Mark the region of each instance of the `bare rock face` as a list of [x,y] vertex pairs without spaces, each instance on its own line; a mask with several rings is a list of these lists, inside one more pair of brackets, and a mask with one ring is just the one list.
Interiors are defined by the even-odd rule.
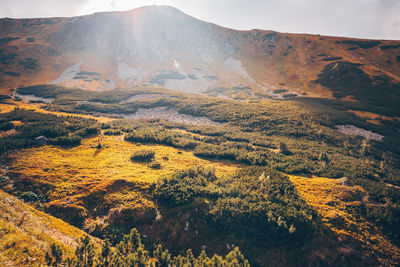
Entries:
[[187,15],[172,7],[145,7],[126,12],[97,13],[92,15],[70,19],[64,26],[62,30],[54,32],[48,36],[48,41],[67,50],[91,50],[102,51],[119,59],[124,59],[133,56],[150,60],[158,60],[164,57],[173,56],[182,51],[188,51],[193,55],[198,56],[205,52],[210,51],[214,54],[219,53],[229,55],[232,50],[231,46],[221,34],[218,26],[199,21]]

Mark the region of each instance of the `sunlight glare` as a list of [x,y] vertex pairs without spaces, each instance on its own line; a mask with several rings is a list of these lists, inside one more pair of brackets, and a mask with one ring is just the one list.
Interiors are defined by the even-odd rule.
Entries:
[[175,68],[179,69],[180,66],[177,60],[175,58],[174,60],[174,64]]
[[177,1],[171,0],[139,0],[135,1],[127,0],[89,0],[87,4],[83,6],[80,11],[80,15],[91,14],[91,13],[109,11],[124,11],[129,10],[143,6],[154,5],[170,5],[174,6]]

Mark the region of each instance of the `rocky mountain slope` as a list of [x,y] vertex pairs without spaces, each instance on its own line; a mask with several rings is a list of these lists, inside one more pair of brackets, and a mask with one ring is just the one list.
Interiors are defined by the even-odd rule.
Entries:
[[[261,30],[239,31],[225,28],[193,18],[172,7],[162,6],[150,6],[123,12],[110,12],[70,18],[18,19],[0,19],[0,88],[4,92],[13,87],[42,83],[52,83],[94,90],[105,90],[123,87],[142,86],[159,86],[175,90],[235,98],[274,97],[278,98],[300,96],[335,97],[374,103],[374,96],[381,98],[383,104],[399,91],[400,73],[400,41],[376,40],[366,40],[314,35],[281,33]],[[366,99],[365,92],[372,96]]]

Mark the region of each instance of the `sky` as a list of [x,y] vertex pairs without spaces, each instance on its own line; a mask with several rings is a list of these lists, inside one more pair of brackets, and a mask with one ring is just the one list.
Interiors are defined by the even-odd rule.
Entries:
[[121,11],[149,5],[168,5],[173,6],[194,17],[226,27],[243,30],[256,29],[274,30],[279,32],[304,33],[377,39],[389,39],[400,40],[400,0],[0,0],[0,17],[23,18],[40,17],[73,16],[89,14],[104,11]]

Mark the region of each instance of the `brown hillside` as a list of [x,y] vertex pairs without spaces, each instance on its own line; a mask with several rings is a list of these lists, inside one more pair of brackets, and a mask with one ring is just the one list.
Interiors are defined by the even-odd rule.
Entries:
[[[228,89],[236,86],[236,91],[251,91],[247,95],[270,97],[280,97],[292,94],[325,97],[342,97],[364,101],[358,94],[363,95],[365,90],[398,90],[400,79],[400,41],[355,39],[314,35],[281,33],[261,30],[241,31],[232,30],[198,20],[185,14],[174,8],[152,6],[125,12],[110,12],[70,18],[20,19],[0,19],[0,87],[4,93],[11,87],[43,83],[55,83],[95,90],[106,90],[118,87],[155,85],[175,90],[202,93],[218,88],[219,94],[232,96]],[[342,73],[324,73],[325,68],[330,64],[339,62],[360,64],[359,69],[371,78],[371,84],[357,92],[342,93],[354,87],[346,82],[346,77],[352,75],[352,69],[347,69]],[[340,83],[339,87],[329,82],[319,80],[323,74]],[[376,77],[386,82],[381,84],[374,81]]]

